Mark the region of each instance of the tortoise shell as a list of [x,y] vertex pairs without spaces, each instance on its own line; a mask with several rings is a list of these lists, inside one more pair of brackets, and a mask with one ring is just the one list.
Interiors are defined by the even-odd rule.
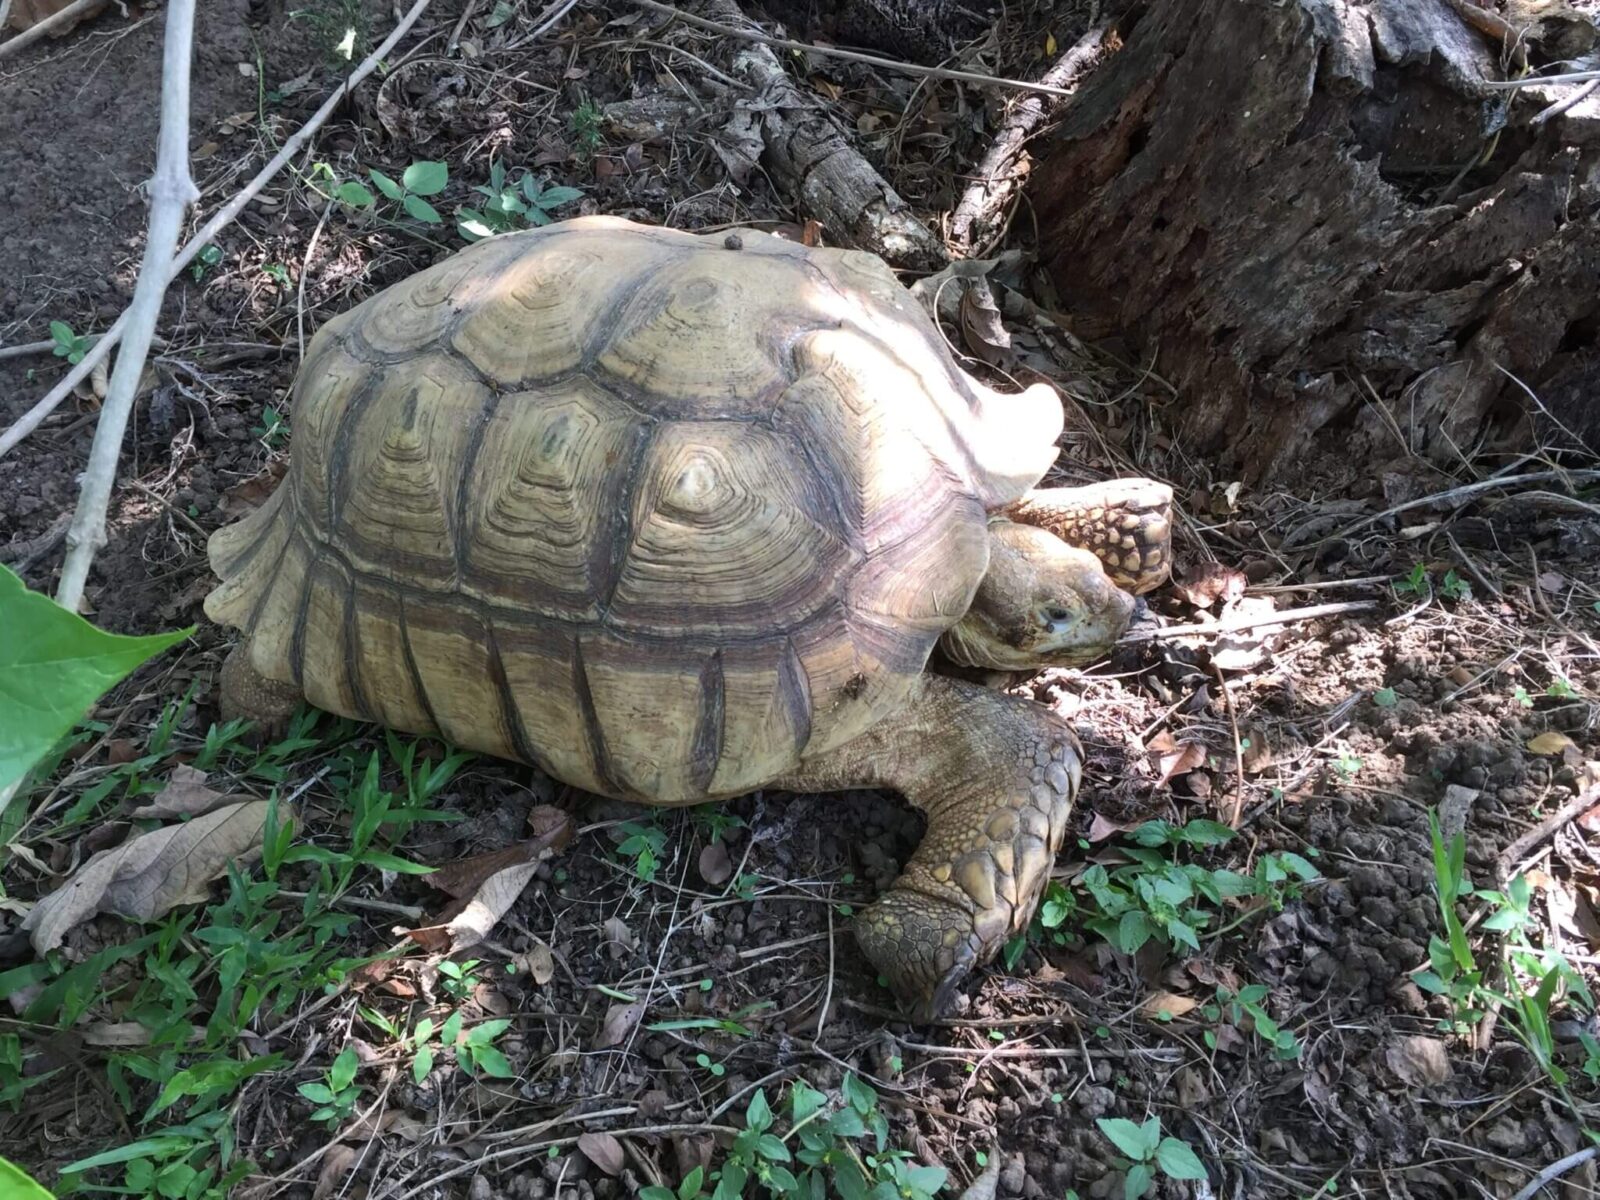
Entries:
[[875,256],[805,247],[765,234],[698,235],[586,217],[478,243],[330,320],[313,339],[292,391],[292,456],[284,481],[262,508],[210,538],[209,557],[222,582],[205,600],[209,617],[245,631],[251,666],[323,709],[535,765],[577,788],[655,803],[685,803],[744,793],[861,733],[903,702],[939,636],[964,614],[987,565],[986,515],[1035,485],[1054,458],[1062,411],[989,391],[960,370],[935,327]]

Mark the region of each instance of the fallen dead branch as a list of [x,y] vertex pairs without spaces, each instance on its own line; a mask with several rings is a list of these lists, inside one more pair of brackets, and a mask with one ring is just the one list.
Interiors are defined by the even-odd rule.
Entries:
[[1600,802],[1600,787],[1591,787],[1582,790],[1559,809],[1505,847],[1498,859],[1499,875],[1502,883],[1506,882],[1514,868],[1521,859],[1564,825]]
[[74,518],[66,534],[67,548],[56,598],[63,607],[76,612],[93,556],[107,542],[106,517],[123,438],[172,271],[172,259],[187,209],[201,198],[189,170],[190,71],[192,58],[195,0],[169,0],[163,47],[163,80],[156,170],[149,184],[151,206],[143,260],[127,315],[126,346],[118,356],[94,436]]
[[[301,129],[285,141],[281,149],[244,188],[222,207],[185,245],[171,263],[167,283],[178,274],[213,240],[307,143],[313,134],[325,123],[347,95],[379,66],[426,10],[433,0],[417,0],[384,41],[356,67]],[[129,317],[129,309],[95,342],[81,361],[42,399],[0,436],[0,458],[6,454],[42,423],[103,360],[125,333]]]
[[1376,608],[1377,601],[1348,601],[1288,609],[1264,617],[1176,626],[1150,631],[1141,631],[1125,635],[1117,643],[1122,645],[1174,638],[1238,632]]
[[[90,10],[102,5],[105,0],[75,0],[75,2],[39,22],[12,38],[0,44],[0,59],[17,52],[60,27],[75,22]],[[0,18],[0,28],[4,27],[4,20]]]
[[680,20],[708,31],[771,47],[821,55],[909,74],[980,85],[997,86],[1063,97],[1071,95],[1071,90],[1050,83],[1026,81],[938,67],[925,66],[838,48],[774,37],[758,31],[697,16],[656,0],[632,0],[636,5]]
[[[935,269],[947,260],[942,242],[913,214],[906,203],[859,152],[815,100],[801,93],[762,36],[734,57],[734,70],[755,88],[755,97],[739,101],[734,118],[764,148],[760,157],[778,184],[795,198],[804,215],[815,218],[837,242],[878,255],[894,266],[920,270]],[[712,9],[733,22],[743,18],[734,0],[717,0]],[[646,6],[676,12],[651,0]],[[738,33],[731,24],[725,31]]]
[[[951,217],[950,240],[965,254],[983,256],[972,249],[974,225],[990,225],[994,215],[1021,184],[1012,170],[1023,145],[1047,119],[1059,111],[1065,99],[1053,93],[1048,96],[1030,95],[1015,106],[994,138]],[[1086,32],[1043,77],[1043,82],[1070,95],[1075,91],[1078,79],[1099,62],[1107,47],[1109,28],[1101,25]]]

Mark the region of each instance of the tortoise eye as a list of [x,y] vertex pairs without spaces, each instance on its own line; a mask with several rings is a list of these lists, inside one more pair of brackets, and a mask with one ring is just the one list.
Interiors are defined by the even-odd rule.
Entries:
[[1045,614],[1047,618],[1053,622],[1063,622],[1069,620],[1071,616],[1070,612],[1062,608],[1048,608]]

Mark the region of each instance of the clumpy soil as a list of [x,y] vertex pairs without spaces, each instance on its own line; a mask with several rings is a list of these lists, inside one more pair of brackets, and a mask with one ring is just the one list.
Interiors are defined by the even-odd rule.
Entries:
[[[405,1021],[445,995],[437,961],[417,949],[257,1028],[247,1049],[296,1064],[250,1081],[235,1107],[240,1152],[258,1164],[239,1194],[495,1197],[614,1197],[707,1160],[759,1081],[774,1096],[793,1079],[836,1092],[847,1069],[875,1082],[898,1146],[950,1170],[953,1195],[997,1154],[999,1196],[1121,1196],[1124,1167],[1094,1119],[1157,1116],[1209,1166],[1206,1185],[1160,1181],[1160,1196],[1511,1196],[1539,1168],[1579,1148],[1579,1126],[1501,1023],[1460,1036],[1439,1031],[1445,1007],[1413,982],[1439,926],[1427,817],[1432,807],[1465,832],[1469,873],[1491,885],[1506,846],[1575,794],[1593,743],[1598,525],[1591,509],[1515,494],[1415,511],[1346,532],[1358,519],[1458,483],[1418,463],[1306,462],[1301,490],[1254,493],[1210,476],[1164,437],[1154,385],[1094,349],[1078,347],[1052,378],[1078,400],[1060,470],[1072,482],[1140,470],[1172,481],[1180,498],[1179,575],[1214,560],[1244,573],[1254,602],[1289,607],[1362,600],[1367,607],[1222,640],[1170,638],[1121,651],[1107,669],[1011,681],[1075,725],[1088,757],[1084,801],[1056,876],[1070,886],[1090,861],[1118,864],[1118,832],[1149,818],[1231,821],[1238,836],[1195,860],[1248,873],[1264,854],[1293,850],[1321,871],[1259,911],[1233,907],[1199,952],[1120,954],[1075,921],[971,979],[953,1016],[926,1028],[904,1023],[848,939],[849,917],[890,881],[920,836],[920,819],[889,795],[752,796],[708,814],[652,814],[578,795],[526,768],[474,760],[432,802],[463,819],[409,834],[405,854],[441,866],[508,843],[540,804],[566,808],[585,829],[535,877],[484,945],[464,1012],[513,1020],[500,1044],[517,1078],[473,1081],[446,1062],[417,1084],[360,1006]],[[554,41],[522,43],[533,14],[441,4],[420,25],[392,81],[362,93],[220,241],[217,261],[174,286],[160,331],[167,343],[127,438],[108,545],[91,576],[87,607],[105,627],[138,633],[195,623],[195,636],[108,696],[98,712],[110,725],[57,780],[64,789],[143,745],[160,710],[194,688],[163,771],[192,756],[216,716],[214,678],[229,636],[204,621],[204,535],[260,500],[291,445],[275,434],[303,331],[460,244],[453,231],[325,211],[302,181],[323,161],[342,179],[438,158],[452,169],[441,212],[472,202],[492,155],[585,194],[573,207],[692,227],[796,217],[759,174],[732,185],[705,116],[656,138],[595,114],[687,79],[714,100],[719,82],[624,15],[579,12]],[[45,338],[51,318],[86,333],[109,325],[131,294],[145,212],[137,187],[152,162],[162,11],[131,8],[6,62],[0,78],[11,134],[0,148],[0,244],[10,268],[0,286],[0,346]],[[219,0],[200,9],[191,143],[210,212],[312,111],[334,79],[320,34],[276,1]],[[0,553],[33,587],[52,589],[97,401],[88,390],[0,463]],[[880,95],[881,78],[819,61],[813,76],[905,195],[937,196],[941,154],[974,155],[983,113],[957,111],[954,92]],[[48,1102],[0,1114],[0,1147],[49,1182],[65,1163],[139,1136],[110,1095],[96,1050],[50,1043],[63,1080]],[[1592,963],[1596,857],[1576,824],[1531,847],[1518,865],[1537,880],[1534,937]],[[333,1147],[296,1087],[317,1078],[344,1042],[359,1046],[388,1116]],[[123,827],[115,798],[63,838],[41,821],[21,838],[33,854],[3,863],[7,894],[31,901]],[[373,876],[357,891],[349,953],[374,954],[443,900],[422,880]],[[1251,984],[1302,1051],[1284,1058],[1249,1028],[1199,1006]],[[62,372],[59,358],[0,359],[0,420],[10,422]],[[346,802],[322,779],[303,798],[304,837],[336,846],[349,829]],[[573,1146],[577,1134],[612,1129],[628,1150],[614,1175]],[[1563,1011],[1554,1030],[1577,1097],[1593,1099],[1578,1067],[1581,1020]],[[652,879],[641,879],[620,821],[663,830]],[[1206,615],[1171,587],[1152,599],[1149,623],[1190,624]],[[618,994],[647,997],[648,1014],[614,1038]],[[1397,593],[1387,583],[1421,563],[1435,591]],[[702,1016],[733,1019],[746,1031],[648,1026]],[[1192,741],[1205,752],[1164,780],[1173,748]],[[358,728],[346,748],[363,760],[384,738]],[[88,928],[100,943],[127,937],[126,925],[101,919]],[[1038,70],[1032,29],[1011,71]],[[372,3],[364,18],[380,37],[393,15]],[[696,58],[726,62],[712,41],[691,39]],[[289,768],[288,788],[311,780],[315,759]],[[1565,1177],[1593,1195],[1587,1165]],[[1572,750],[1529,747],[1557,732]]]

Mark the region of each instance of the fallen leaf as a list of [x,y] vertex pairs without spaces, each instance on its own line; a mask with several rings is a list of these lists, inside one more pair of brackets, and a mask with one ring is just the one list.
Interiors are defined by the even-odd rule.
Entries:
[[1550,571],[1539,574],[1537,584],[1542,591],[1552,594],[1561,594],[1569,585],[1569,581],[1559,573]]
[[582,1134],[577,1140],[577,1147],[582,1154],[605,1174],[614,1177],[620,1175],[625,1161],[625,1153],[622,1145],[614,1135],[601,1131]]
[[1140,1006],[1141,1013],[1148,1018],[1155,1020],[1169,1019],[1181,1017],[1199,1006],[1199,1000],[1185,995],[1163,991],[1152,994]]
[[1208,561],[1198,564],[1186,571],[1184,580],[1174,585],[1174,589],[1179,595],[1197,608],[1207,608],[1221,599],[1223,608],[1243,596],[1247,581],[1243,572],[1220,563]]
[[356,1165],[361,1152],[358,1147],[339,1142],[331,1146],[324,1155],[312,1196],[312,1200],[325,1200],[339,1188],[345,1177]]
[[554,974],[554,958],[550,947],[541,940],[535,942],[530,951],[512,956],[511,961],[517,970],[529,976],[536,985],[542,986],[548,983]]
[[622,918],[614,916],[606,919],[602,926],[605,943],[615,944],[624,952],[632,951],[637,945],[637,938]]
[[[95,1022],[82,1028],[81,1035],[86,1045],[106,1047],[125,1047],[150,1045],[152,1037],[151,1031],[144,1025],[138,1022]],[[190,1026],[189,1041],[194,1042],[203,1038],[205,1031],[201,1026]]]
[[172,770],[167,783],[151,802],[132,811],[130,816],[135,819],[192,817],[209,811],[222,803],[237,799],[217,792],[205,786],[206,773],[191,766],[179,764]]
[[1173,777],[1191,772],[1203,765],[1206,759],[1206,748],[1203,743],[1192,741],[1178,743],[1174,750],[1160,755],[1160,764],[1161,774],[1155,786],[1158,788],[1168,783]]
[[733,865],[724,844],[719,839],[705,846],[698,857],[698,867],[701,877],[711,886],[719,886],[732,877]]
[[271,463],[255,475],[226,490],[218,507],[221,516],[241,515],[257,509],[270,498],[282,479],[287,467],[287,459],[280,459]]
[[[60,888],[41,899],[23,923],[38,954],[58,948],[68,931],[97,914],[107,913],[146,923],[182,904],[207,900],[210,883],[224,874],[232,863],[253,858],[259,852],[268,805],[266,801],[250,801],[221,807],[189,821],[143,834],[92,857]],[[293,819],[280,809],[280,820]]]
[[987,277],[978,276],[968,280],[960,296],[960,323],[967,346],[975,356],[991,365],[1000,366],[1011,357],[1012,339],[1004,325]]
[[1546,731],[1526,741],[1526,748],[1533,753],[1539,755],[1557,755],[1574,746],[1572,740],[1562,733],[1555,731]]
[[107,743],[107,765],[122,765],[133,761],[138,757],[137,749],[132,741],[128,739],[113,739]]
[[382,1134],[392,1134],[414,1143],[422,1141],[430,1133],[430,1126],[394,1108],[386,1108],[380,1117],[375,1113],[362,1114],[341,1132],[341,1138],[350,1141],[368,1141]]
[[1247,744],[1243,747],[1242,764],[1245,771],[1249,774],[1258,774],[1274,766],[1275,759],[1270,744],[1264,731],[1258,728],[1248,730],[1247,736]]
[[1390,1069],[1404,1082],[1413,1087],[1435,1086],[1452,1077],[1452,1070],[1445,1045],[1441,1040],[1419,1035],[1399,1036],[1390,1043],[1385,1052],[1385,1059]]
[[1004,1158],[998,1144],[990,1148],[986,1165],[973,1181],[961,1194],[959,1200],[995,1200],[1001,1169]]
[[646,1007],[642,1001],[613,1004],[608,1010],[594,1044],[594,1049],[604,1049],[620,1044],[642,1017]]
[[569,842],[573,832],[572,818],[568,812],[552,805],[536,805],[528,814],[527,823],[530,834],[535,838],[551,840],[552,850],[560,851]]
[[1097,811],[1092,814],[1091,826],[1087,836],[1091,843],[1103,841],[1119,833],[1129,831],[1136,826],[1112,821]]

